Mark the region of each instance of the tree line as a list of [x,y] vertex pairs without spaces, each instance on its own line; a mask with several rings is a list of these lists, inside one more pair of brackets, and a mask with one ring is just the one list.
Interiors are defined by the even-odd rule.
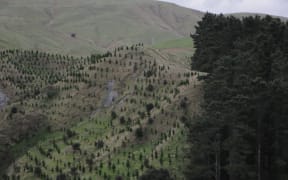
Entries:
[[202,180],[272,180],[288,179],[288,76],[288,22],[281,21],[279,18],[254,16],[246,17],[239,19],[231,16],[217,15],[206,13],[201,22],[197,25],[195,34],[191,35],[195,43],[196,51],[192,59],[192,69],[209,73],[200,79],[204,79],[203,111],[188,124],[190,129],[191,153],[190,152],[191,162],[187,175],[189,179]]

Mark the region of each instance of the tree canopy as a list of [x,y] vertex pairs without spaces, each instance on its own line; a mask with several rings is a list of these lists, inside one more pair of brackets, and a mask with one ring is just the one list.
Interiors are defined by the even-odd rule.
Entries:
[[196,33],[190,36],[195,40],[196,51],[192,59],[192,69],[209,73],[204,79],[204,112],[194,121],[189,124],[190,130],[190,140],[193,145],[191,149],[191,166],[187,175],[192,179],[241,180],[253,179],[254,180],[287,179],[288,159],[288,120],[288,24],[279,19],[268,16],[262,18],[258,16],[252,17],[245,17],[241,20],[231,16],[217,15],[207,13],[197,27]]
[[170,175],[168,170],[164,169],[151,169],[149,170],[138,179],[141,180],[153,180],[151,179],[156,180],[173,180]]

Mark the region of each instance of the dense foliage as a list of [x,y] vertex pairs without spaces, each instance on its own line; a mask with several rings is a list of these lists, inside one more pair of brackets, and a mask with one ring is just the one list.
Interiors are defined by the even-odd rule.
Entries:
[[168,171],[165,169],[152,169],[150,170],[149,170],[138,179],[141,180],[153,180],[151,179],[156,180],[172,180],[174,179],[170,177],[169,171]]
[[190,126],[190,139],[193,146],[191,152],[192,160],[188,175],[190,179],[204,180],[208,179],[223,180],[256,180],[287,179],[288,159],[288,66],[288,23],[283,22],[279,19],[268,16],[262,18],[258,16],[252,17],[246,17],[241,20],[234,17],[226,17],[222,15],[216,15],[207,13],[197,27],[196,33],[191,35],[195,42],[196,51],[192,61],[192,69],[210,73],[205,78],[203,107],[204,111]]

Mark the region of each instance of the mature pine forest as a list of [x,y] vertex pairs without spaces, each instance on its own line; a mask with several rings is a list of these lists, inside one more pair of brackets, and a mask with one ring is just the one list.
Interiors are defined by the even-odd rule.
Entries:
[[189,123],[191,147],[191,163],[187,175],[190,179],[201,180],[272,180],[283,180],[288,179],[288,153],[288,46],[288,23],[268,16],[262,18],[257,16],[240,19],[207,13],[196,28],[196,33],[190,36],[195,40],[196,52],[192,59],[192,69],[207,72],[207,76],[200,77],[204,80],[204,102],[202,103],[203,111],[195,120]]

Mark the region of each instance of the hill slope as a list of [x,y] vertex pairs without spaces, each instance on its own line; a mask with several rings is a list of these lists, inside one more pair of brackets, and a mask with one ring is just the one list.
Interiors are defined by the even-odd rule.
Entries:
[[[22,179],[41,179],[48,177],[55,180],[58,175],[64,174],[68,177],[81,177],[103,179],[114,179],[118,174],[127,179],[135,179],[151,166],[156,167],[166,167],[176,177],[183,177],[184,161],[187,146],[185,140],[187,130],[183,124],[184,119],[192,118],[193,114],[198,112],[201,93],[201,84],[197,79],[197,72],[193,72],[188,68],[161,51],[137,45],[137,46],[116,48],[113,53],[102,56],[93,56],[85,58],[77,58],[34,51],[24,51],[16,50],[4,51],[0,53],[0,80],[3,93],[11,98],[0,112],[0,148],[1,170],[6,170],[8,165],[10,166],[6,172],[10,177],[18,176]],[[16,161],[11,164],[12,159]]]
[[152,44],[157,42],[186,37],[193,31],[195,23],[201,19],[203,14],[200,12],[177,6],[173,4],[148,0],[85,0],[81,1],[71,0],[57,1],[59,0],[2,0],[0,6],[0,32],[2,35],[0,38],[0,48],[12,48],[35,49],[59,53],[67,53],[77,55],[86,55],[98,50],[114,47],[120,44],[135,43],[142,42],[146,44]]

